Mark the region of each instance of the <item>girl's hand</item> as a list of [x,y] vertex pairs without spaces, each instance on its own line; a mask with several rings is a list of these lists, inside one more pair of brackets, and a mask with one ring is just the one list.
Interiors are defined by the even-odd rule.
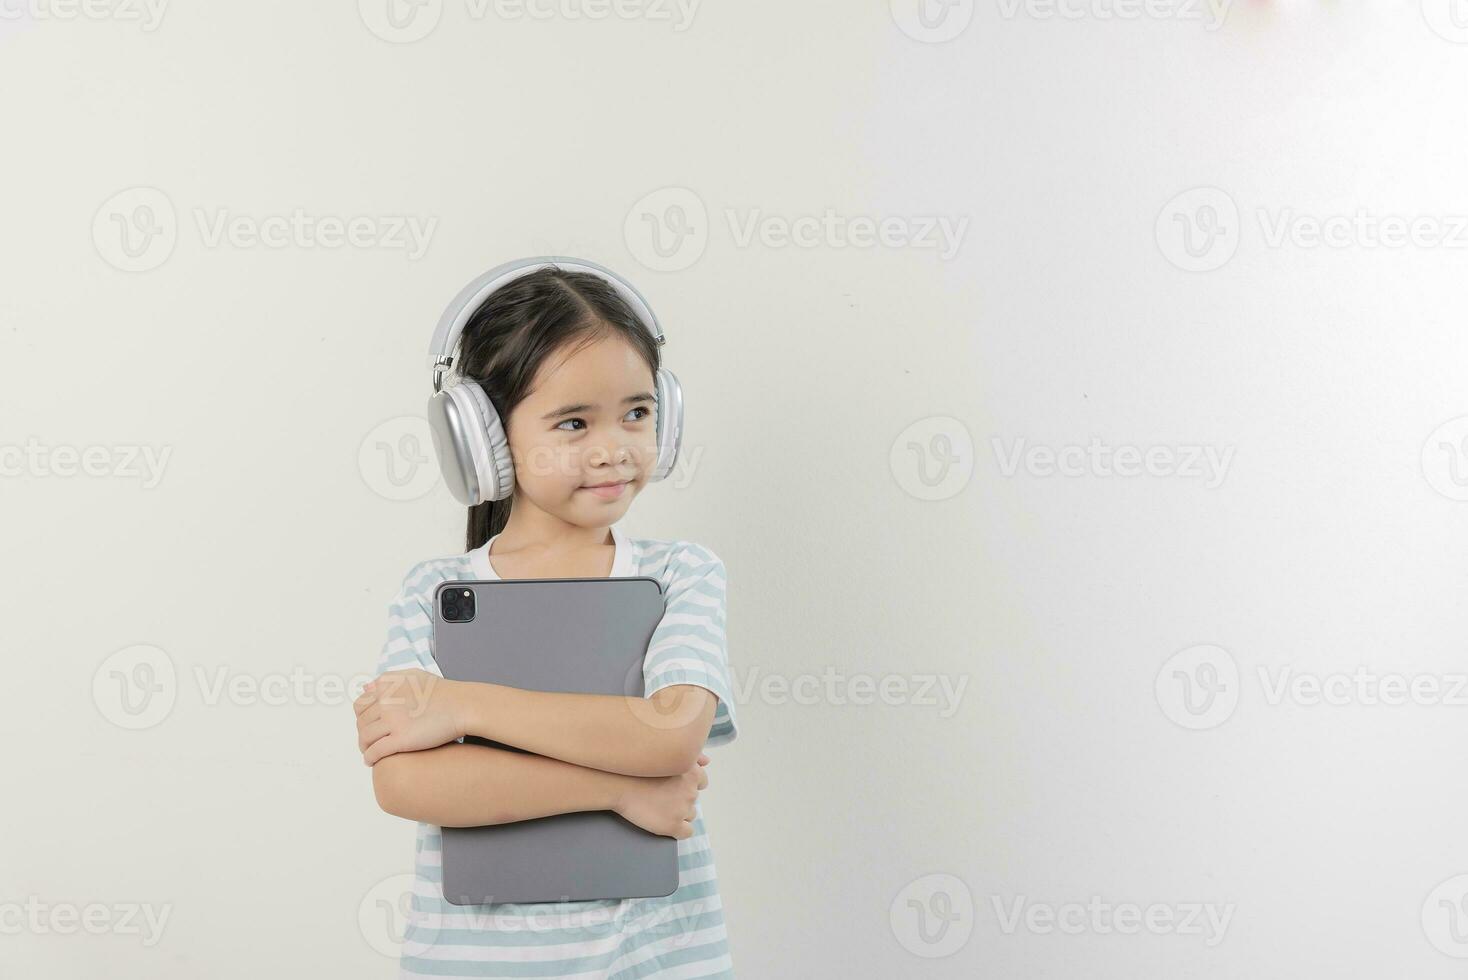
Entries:
[[365,686],[363,693],[354,703],[357,721],[359,748],[363,753],[365,764],[371,766],[384,757],[395,753],[430,749],[452,742],[464,734],[461,728],[460,694],[462,682],[451,681],[417,668],[384,673]]
[[699,791],[707,787],[708,779],[706,769],[710,757],[701,753],[695,764],[682,774],[663,777],[626,777],[631,780],[614,810],[632,823],[652,833],[687,840],[694,834],[693,821],[696,817],[695,804]]

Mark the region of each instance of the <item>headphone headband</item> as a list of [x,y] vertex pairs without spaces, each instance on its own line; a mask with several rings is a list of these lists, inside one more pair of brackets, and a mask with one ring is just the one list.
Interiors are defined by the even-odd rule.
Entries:
[[443,312],[430,344],[429,363],[434,371],[434,391],[440,390],[444,371],[452,365],[454,348],[468,320],[484,301],[501,286],[519,277],[552,265],[570,271],[592,273],[608,281],[646,325],[659,345],[666,342],[661,327],[647,302],[632,284],[605,267],[587,260],[561,256],[539,256],[512,261],[493,268],[468,284],[456,295]]

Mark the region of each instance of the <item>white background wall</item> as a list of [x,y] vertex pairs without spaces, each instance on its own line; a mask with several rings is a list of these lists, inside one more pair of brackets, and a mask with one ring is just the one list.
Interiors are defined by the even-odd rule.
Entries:
[[[5,553],[0,972],[12,977],[393,976],[391,909],[412,862],[412,826],[375,809],[346,698],[291,690],[278,705],[225,683],[341,682],[373,670],[393,589],[413,561],[462,550],[461,512],[411,454],[429,378],[422,357],[438,311],[465,280],[506,258],[545,252],[589,256],[634,277],[668,326],[668,360],[687,388],[689,451],[678,476],[642,495],[625,525],[638,536],[694,538],[725,558],[742,739],[715,755],[705,802],[740,977],[1456,977],[1468,952],[1463,766],[1465,605],[1468,475],[1465,297],[1468,38],[1444,0],[1357,5],[1236,0],[1221,16],[1192,1],[955,4],[929,33],[902,2],[645,4],[604,20],[543,3],[549,19],[432,0],[396,33],[378,4],[170,4],[157,15],[110,0],[69,19],[56,0],[4,0],[1,23],[0,435]],[[383,242],[325,248],[292,233],[281,248],[209,238],[220,215],[245,230],[299,209],[309,222],[365,217],[374,236],[399,215],[433,225],[421,256]],[[1047,470],[1042,452],[1086,449],[1215,453],[1220,469]],[[1388,706],[1351,687],[1336,706],[1278,682],[1356,674],[1357,668],[1443,688]],[[958,701],[852,704],[856,676],[878,685],[948,683]],[[833,231],[782,244],[778,226],[831,210]],[[1391,218],[1422,218],[1416,245],[1374,246]],[[770,678],[821,680],[813,704],[776,696]],[[128,714],[117,674],[157,689],[144,714]],[[890,221],[887,245],[853,244],[851,220]],[[1310,245],[1309,222],[1347,216],[1339,245]],[[963,232],[952,255],[919,232],[935,219]],[[169,454],[155,481],[125,458],[135,449]],[[129,256],[118,220],[160,228]],[[1124,935],[1112,910],[1129,902],[1152,917]],[[130,906],[167,917],[158,936],[128,919]],[[92,475],[68,472],[66,449],[92,452]]]

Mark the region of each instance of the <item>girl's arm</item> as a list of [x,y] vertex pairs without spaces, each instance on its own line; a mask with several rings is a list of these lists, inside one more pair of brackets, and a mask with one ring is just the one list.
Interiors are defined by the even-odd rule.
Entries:
[[627,776],[658,777],[680,774],[694,764],[710,732],[718,701],[710,691],[698,685],[672,684],[644,697],[542,692],[487,683],[448,680],[417,668],[383,674],[368,684],[353,706],[357,713],[358,743],[365,764],[375,766],[392,755],[434,749],[471,734],[567,763]]
[[628,777],[569,764],[558,760],[493,748],[454,742],[428,750],[400,753],[381,759],[373,768],[373,784],[378,805],[386,812],[404,818],[449,827],[468,827],[507,823],[561,813],[595,810],[616,810],[630,783]]
[[391,755],[373,767],[374,791],[380,808],[397,816],[450,827],[484,826],[585,810],[611,810],[644,831],[681,840],[693,837],[698,792],[708,786],[708,756],[701,754],[688,771],[669,777],[645,778],[619,775],[498,748],[452,743],[437,748]]
[[723,744],[734,737],[736,725],[725,643],[725,578],[723,562],[706,548],[686,543],[673,561],[665,598],[665,613],[651,637],[644,663],[645,697],[538,692],[499,685],[445,680],[431,654],[432,617],[425,600],[437,580],[432,562],[411,569],[391,610],[388,639],[379,663],[379,676],[353,704],[358,716],[359,747],[368,766],[394,754],[436,748],[470,734],[573,764],[631,776],[668,776],[687,770],[705,745]]
[[533,691],[486,683],[464,682],[455,688],[459,734],[478,736],[580,766],[631,776],[668,776],[688,770],[702,750],[713,721],[718,701],[711,691],[696,685],[671,685],[646,698]]

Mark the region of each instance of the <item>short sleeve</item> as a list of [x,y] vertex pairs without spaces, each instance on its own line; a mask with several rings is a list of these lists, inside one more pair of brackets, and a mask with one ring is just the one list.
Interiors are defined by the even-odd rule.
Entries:
[[672,685],[687,684],[705,687],[718,698],[717,710],[704,746],[713,748],[734,741],[738,728],[726,644],[726,579],[723,561],[706,549],[686,550],[674,567],[665,595],[665,612],[651,638],[643,667],[645,697]]
[[431,590],[443,579],[423,562],[409,570],[388,608],[388,621],[386,638],[377,663],[376,675],[390,671],[418,668],[443,677],[432,652]]

